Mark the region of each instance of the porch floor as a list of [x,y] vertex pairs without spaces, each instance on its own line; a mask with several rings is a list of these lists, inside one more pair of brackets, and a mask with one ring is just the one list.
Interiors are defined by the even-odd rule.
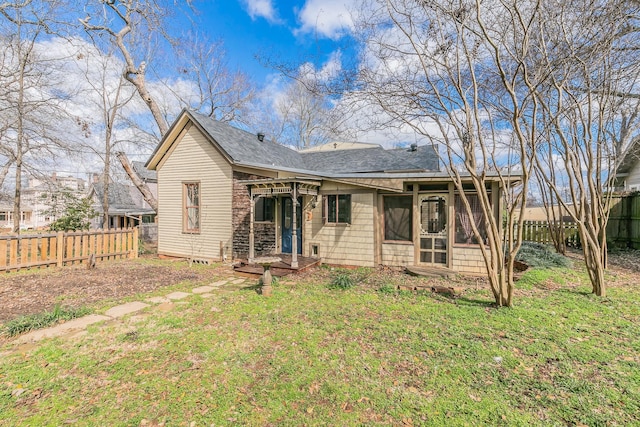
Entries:
[[[280,277],[309,269],[321,264],[321,259],[319,258],[305,257],[298,255],[298,268],[291,268],[291,254],[278,254],[277,257],[281,258],[282,262],[273,263],[270,267],[271,274],[276,277]],[[264,267],[258,264],[248,264],[247,260],[241,260],[240,262],[234,265],[234,272],[238,273],[241,275],[251,277],[257,277],[262,275],[264,271]]]
[[407,273],[414,276],[433,277],[452,278],[456,275],[455,271],[446,267],[434,266],[409,266],[405,268]]

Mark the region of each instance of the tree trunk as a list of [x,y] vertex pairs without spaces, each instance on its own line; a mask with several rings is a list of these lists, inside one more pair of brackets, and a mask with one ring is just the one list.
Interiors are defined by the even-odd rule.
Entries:
[[158,208],[157,201],[148,186],[138,175],[132,167],[125,153],[123,152],[118,152],[117,156],[121,163],[124,169],[134,184],[142,194],[145,200],[157,214]]
[[21,211],[21,195],[22,173],[24,138],[24,117],[25,103],[24,99],[25,91],[25,87],[24,77],[28,55],[21,59],[18,80],[19,86],[18,90],[17,109],[16,151],[15,152],[16,158],[15,163],[16,167],[15,174],[15,187],[14,198],[13,221],[13,233],[20,233]]

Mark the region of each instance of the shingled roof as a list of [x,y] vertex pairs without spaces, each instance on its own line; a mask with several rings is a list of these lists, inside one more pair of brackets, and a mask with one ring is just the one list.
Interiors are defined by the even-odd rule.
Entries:
[[258,164],[272,167],[299,168],[303,163],[302,159],[299,153],[282,145],[270,141],[266,138],[262,141],[259,140],[257,135],[237,128],[223,122],[217,121],[207,116],[194,112],[189,113],[197,122],[215,141],[235,163],[244,164]]
[[[266,139],[260,140],[257,135],[237,128],[227,123],[221,122],[199,113],[184,110],[181,116],[185,115],[209,137],[211,142],[219,148],[231,163],[243,166],[286,169],[321,176],[333,174],[408,172],[439,172],[438,157],[432,146],[420,146],[414,149],[396,149],[386,150],[379,146],[368,148],[299,152]],[[150,164],[165,142],[163,139],[147,163]]]
[[153,171],[146,168],[144,162],[136,161],[132,161],[131,163],[134,170],[143,181],[150,183],[157,183],[157,176],[156,171]]
[[309,152],[301,152],[305,164],[308,169],[333,173],[393,172],[402,171],[439,171],[438,158],[431,146],[420,146],[416,150],[406,149],[400,149],[386,150],[380,147],[361,149]]
[[[109,184],[108,194],[109,196],[109,214],[128,214],[132,215],[149,214],[155,214],[154,210],[145,206],[141,195],[135,187],[115,182]],[[104,193],[104,183],[93,183],[93,191],[95,194],[97,203],[95,207],[100,211],[102,211],[101,201]]]

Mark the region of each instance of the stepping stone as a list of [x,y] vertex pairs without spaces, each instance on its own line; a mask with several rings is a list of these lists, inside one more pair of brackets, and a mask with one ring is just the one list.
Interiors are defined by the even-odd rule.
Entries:
[[178,300],[183,299],[191,295],[190,293],[182,292],[179,291],[171,293],[165,296],[169,299],[172,300]]
[[223,285],[227,283],[227,280],[219,280],[221,281],[214,282],[209,285],[213,287],[218,287]]
[[105,312],[105,315],[114,318],[118,318],[126,315],[132,313],[139,311],[145,308],[149,307],[149,304],[137,301],[113,307]]
[[164,302],[154,307],[154,309],[163,312],[167,312],[172,310],[175,306],[173,302]]
[[85,329],[88,325],[107,320],[111,320],[111,317],[94,314],[71,320],[49,328],[33,331],[23,335],[16,340],[17,345],[18,344],[41,340],[45,338],[50,338],[62,336],[67,334],[71,331]]
[[237,278],[239,279],[236,279],[232,281],[231,282],[231,283],[236,284],[244,283],[246,279],[242,278]]
[[192,293],[197,294],[202,294],[207,293],[213,290],[214,288],[211,286],[202,286],[192,289]]
[[157,296],[155,297],[151,297],[146,299],[147,302],[155,304],[160,304],[166,302],[170,301],[169,300],[168,298],[161,296]]
[[213,297],[213,294],[211,293],[204,293],[200,295],[203,298],[209,298]]

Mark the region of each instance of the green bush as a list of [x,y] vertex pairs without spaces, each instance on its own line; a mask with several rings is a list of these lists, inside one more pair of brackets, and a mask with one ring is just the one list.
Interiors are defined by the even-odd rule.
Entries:
[[521,247],[516,257],[517,260],[523,262],[532,267],[544,268],[561,267],[571,267],[571,261],[566,257],[556,252],[552,246],[544,245],[539,243],[529,242],[523,242]]
[[14,336],[26,332],[47,327],[56,323],[61,320],[69,320],[83,316],[90,313],[90,309],[86,307],[78,308],[65,308],[57,304],[52,311],[20,317],[10,321],[5,326],[5,331],[8,336]]
[[[87,197],[81,198],[72,193],[59,193],[57,201],[60,205],[57,209],[51,209],[46,213],[53,216],[58,216],[58,218],[50,224],[50,231],[69,231],[88,230],[91,225],[91,219],[98,216],[98,212],[93,208],[91,199]],[[62,211],[58,212],[61,206],[63,207]]]
[[351,288],[355,286],[355,282],[349,273],[345,272],[338,272],[333,278],[329,286],[330,289],[343,289],[343,290]]

